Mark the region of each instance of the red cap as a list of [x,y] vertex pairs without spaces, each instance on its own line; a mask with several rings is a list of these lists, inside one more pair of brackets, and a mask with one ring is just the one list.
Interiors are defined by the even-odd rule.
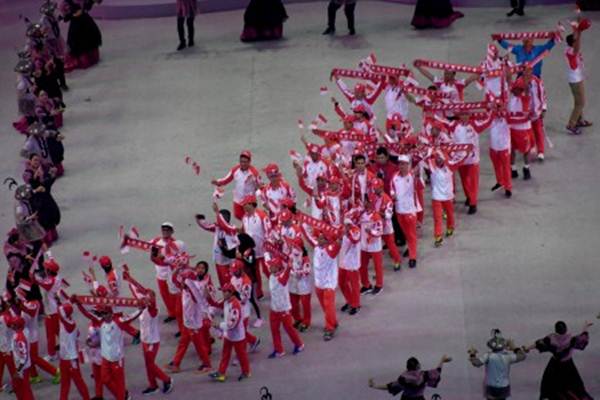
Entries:
[[251,194],[244,197],[241,202],[241,205],[244,206],[248,204],[252,204],[252,203],[256,204],[257,202],[256,196]]
[[295,201],[290,197],[286,197],[280,200],[280,204],[285,207],[290,208],[295,206]]
[[249,159],[250,160],[252,159],[252,155],[250,151],[248,150],[244,150],[240,153],[240,157],[244,157]]
[[221,287],[221,291],[226,292],[224,291],[235,292],[235,290],[231,283],[226,283]]
[[379,178],[377,178],[372,181],[372,188],[375,189],[383,189],[384,187],[384,181]]
[[367,109],[361,104],[360,104],[353,108],[353,112],[356,113],[367,113]]
[[366,90],[366,85],[361,83],[357,83],[354,88],[355,91],[360,92],[365,92]]
[[49,260],[44,261],[43,265],[46,270],[50,272],[57,273],[59,273],[58,272],[60,268],[59,264],[53,259],[49,259]]
[[107,267],[112,266],[112,263],[111,259],[107,256],[101,256],[98,261],[101,267]]
[[279,214],[279,221],[283,222],[287,222],[291,220],[293,216],[293,214],[287,209],[283,209]]
[[313,143],[309,143],[307,146],[307,149],[309,153],[315,153],[320,154],[321,150],[321,147],[318,145]]
[[230,268],[231,272],[238,271],[243,271],[244,265],[242,261],[236,259],[231,263]]
[[24,318],[18,315],[17,315],[10,317],[8,323],[14,330],[19,331],[23,330],[25,327],[25,322]]
[[278,165],[274,163],[270,163],[263,169],[267,176],[278,175],[280,173]]
[[518,89],[516,88],[522,89],[526,89],[526,85],[525,81],[521,78],[518,78],[512,85],[512,89]]
[[101,285],[96,289],[96,295],[99,297],[107,297],[109,293],[107,288],[105,286]]
[[343,119],[344,122],[353,122],[355,121],[355,117],[351,114],[347,114]]

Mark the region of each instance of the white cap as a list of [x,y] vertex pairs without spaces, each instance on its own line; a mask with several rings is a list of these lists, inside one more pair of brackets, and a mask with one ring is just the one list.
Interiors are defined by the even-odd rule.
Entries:
[[410,163],[410,157],[407,155],[403,154],[398,156],[398,162],[403,162]]
[[174,229],[174,225],[170,222],[166,221],[161,224],[161,228],[163,227],[167,227],[172,229],[173,231]]

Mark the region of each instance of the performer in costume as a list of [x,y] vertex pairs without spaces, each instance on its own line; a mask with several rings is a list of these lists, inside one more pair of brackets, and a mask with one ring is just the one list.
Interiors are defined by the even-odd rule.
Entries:
[[407,360],[406,367],[406,371],[401,374],[396,381],[391,382],[387,384],[376,384],[373,378],[369,379],[369,387],[374,389],[386,391],[393,395],[402,394],[402,400],[425,400],[424,394],[426,387],[437,387],[441,379],[442,365],[453,360],[445,354],[435,369],[423,371],[418,360],[412,357]]
[[450,0],[417,0],[413,17],[411,24],[417,29],[440,28],[447,28],[457,19],[464,17],[463,13],[454,10]]
[[280,39],[283,35],[283,24],[288,18],[285,8],[281,0],[250,0],[244,14],[244,27],[240,39],[243,42],[250,42],[262,40],[275,40]]
[[477,350],[472,347],[468,350],[469,360],[474,367],[485,367],[484,396],[487,400],[505,400],[510,397],[511,393],[510,380],[510,368],[511,364],[517,363],[525,360],[526,355],[523,349],[519,348],[515,348],[511,340],[507,340],[503,338],[500,330],[494,329],[492,332],[492,338],[487,342],[487,346],[491,351],[478,356]]
[[102,40],[101,33],[93,18],[89,14],[90,9],[100,0],[64,0],[62,6],[63,20],[70,23],[67,36],[67,44],[68,48],[65,60],[65,71],[68,72],[78,68],[85,69],[97,64],[99,60],[99,48],[102,44]]
[[567,325],[562,321],[558,321],[555,325],[555,332],[543,338],[538,340],[533,344],[527,347],[528,350],[537,349],[540,353],[549,352],[552,356],[545,369],[542,379],[540,393],[540,399],[547,400],[574,397],[581,400],[592,400],[586,389],[572,358],[572,354],[574,350],[584,350],[587,346],[589,342],[589,335],[588,330],[593,324],[587,321],[585,321],[581,334],[575,335],[568,334]]

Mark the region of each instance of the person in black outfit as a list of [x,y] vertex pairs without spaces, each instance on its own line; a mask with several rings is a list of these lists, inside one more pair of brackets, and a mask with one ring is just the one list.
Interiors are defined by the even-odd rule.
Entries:
[[330,0],[328,7],[328,25],[326,29],[323,33],[323,35],[331,35],[335,33],[335,22],[337,10],[344,4],[344,12],[346,16],[348,25],[349,35],[355,35],[355,15],[354,15],[356,4],[356,0]]
[[516,14],[520,16],[524,16],[524,9],[526,1],[527,0],[511,0],[511,4],[512,10],[508,13],[507,14],[508,18]]
[[262,40],[274,40],[281,39],[283,35],[283,24],[288,18],[285,8],[281,0],[251,0],[246,9],[244,15],[244,28],[239,40],[243,42],[250,42]]

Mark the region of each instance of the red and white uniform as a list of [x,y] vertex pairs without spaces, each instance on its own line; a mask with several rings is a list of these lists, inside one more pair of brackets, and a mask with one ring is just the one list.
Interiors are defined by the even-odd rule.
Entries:
[[388,120],[395,114],[399,114],[403,119],[408,119],[408,113],[409,109],[408,105],[408,101],[401,86],[390,86],[388,85],[386,89],[384,94],[385,106]]
[[237,237],[237,231],[235,226],[227,222],[220,213],[217,213],[215,223],[208,223],[203,220],[200,223],[200,227],[205,230],[214,233],[213,246],[213,261],[219,265],[229,265],[233,261],[229,258],[224,256],[220,246],[219,247],[219,242],[224,241],[228,250],[234,249],[239,245],[239,241]]
[[396,172],[391,181],[390,190],[390,194],[395,203],[395,211],[399,214],[415,214],[422,209],[416,197],[415,188],[415,177],[409,172],[405,177]]
[[317,177],[323,175],[328,176],[329,170],[327,164],[324,160],[320,159],[316,162],[312,160],[308,155],[304,161],[303,166],[302,173],[307,185],[311,187],[316,187],[316,181]]
[[159,386],[157,380],[161,380],[164,384],[171,380],[156,363],[156,359],[160,346],[159,318],[158,311],[156,304],[152,304],[145,308],[140,316],[140,336],[142,344],[144,359],[149,387],[155,388]]
[[323,246],[319,245],[316,239],[309,234],[303,229],[306,239],[314,246],[313,259],[313,268],[315,284],[315,290],[321,306],[324,312],[325,322],[325,330],[331,332],[335,330],[337,326],[337,320],[335,306],[335,290],[338,284],[338,257],[340,250],[340,245],[335,241]]
[[341,246],[339,265],[339,286],[347,304],[354,308],[360,307],[360,275],[359,270],[361,266],[361,230],[357,225],[352,225],[344,235]]
[[281,204],[284,199],[291,199],[295,204],[296,200],[296,194],[294,190],[287,181],[281,178],[279,184],[276,186],[271,183],[267,184],[257,192],[257,197],[261,198],[265,204],[266,208],[273,220],[278,215],[281,210]]
[[291,294],[300,295],[311,295],[313,286],[311,272],[311,266],[310,261],[307,256],[304,256],[302,249],[292,246],[290,250],[287,254],[290,258],[290,264],[291,272],[290,270],[289,290]]
[[450,101],[453,103],[464,102],[465,79],[456,79],[451,82],[445,82],[441,77],[436,77],[434,80],[434,85],[438,87],[441,92],[450,95]]
[[234,348],[240,364],[243,373],[247,375],[250,373],[250,369],[246,346],[246,334],[242,314],[242,307],[239,301],[233,296],[223,303],[224,312],[224,319],[220,324],[220,328],[223,332],[224,338],[222,356],[218,371],[221,374],[225,374],[229,364],[232,348]]
[[417,198],[415,177],[409,172],[407,175],[403,176],[399,173],[395,174],[391,181],[390,194],[395,203],[395,210],[397,219],[404,234],[407,241],[410,259],[416,260],[417,254],[417,236],[416,231],[417,215],[422,209]]
[[71,381],[73,381],[82,399],[87,400],[90,398],[88,389],[82,377],[79,364],[79,347],[78,343],[79,337],[79,331],[74,320],[64,312],[64,306],[61,307],[59,339],[60,343],[59,355],[60,355],[61,390],[60,400],[68,400]]
[[293,344],[298,347],[303,346],[303,343],[293,325],[292,316],[289,312],[292,308],[288,286],[288,282],[290,277],[290,268],[285,268],[279,272],[271,275],[269,278],[269,285],[271,298],[270,324],[273,343],[274,351],[280,354],[284,352],[283,346],[281,338],[280,327],[282,324]]
[[382,241],[381,237],[383,234],[383,219],[377,211],[371,210],[373,211],[365,211],[361,216],[360,222],[361,232],[361,251],[366,252],[373,253],[382,251]]
[[161,237],[157,237],[151,241],[152,244],[160,247],[159,255],[164,257],[166,259],[160,262],[158,259],[152,260],[155,262],[156,274],[156,278],[166,282],[170,280],[171,273],[169,264],[166,261],[168,258],[187,251],[187,247],[183,241],[172,238],[166,240]]
[[46,314],[44,320],[46,332],[47,350],[49,356],[54,356],[56,352],[56,339],[59,334],[59,327],[58,306],[55,298],[63,286],[64,281],[60,275],[52,276],[47,276],[44,278],[40,278],[34,274],[34,278],[39,287],[42,289],[44,310]]
[[577,83],[582,81],[585,79],[584,70],[584,66],[583,57],[581,52],[576,52],[573,47],[567,47],[565,50],[565,58],[567,62],[567,79],[569,83]]
[[359,106],[363,106],[369,115],[371,119],[373,115],[372,106],[375,102],[381,93],[385,86],[385,81],[382,80],[378,82],[374,90],[372,91],[361,100],[357,99],[352,91],[350,91],[346,85],[342,80],[338,78],[335,81],[338,87],[347,100],[351,102],[351,108],[354,109]]
[[[528,153],[530,150],[532,145],[533,135],[531,119],[529,118],[511,124],[511,143],[512,149],[516,150],[522,153]],[[527,95],[516,96],[511,94],[509,99],[508,110],[514,112],[521,112],[528,114],[532,111],[530,108],[531,102],[530,97]]]
[[533,75],[532,74],[529,86],[529,93],[531,101],[530,108],[532,112],[532,116],[531,120],[532,124],[532,130],[534,135],[532,144],[536,146],[538,154],[543,154],[545,150],[545,131],[543,119],[544,112],[547,110],[547,99],[543,81],[539,78]]
[[242,223],[244,232],[251,236],[255,243],[255,253],[257,258],[260,258],[264,256],[264,242],[270,233],[271,227],[270,221],[266,213],[263,210],[257,209],[250,215],[246,213],[242,219]]
[[14,333],[11,339],[11,345],[12,359],[15,366],[19,372],[13,379],[14,390],[19,400],[32,400],[34,399],[29,380],[30,378],[30,368],[32,364],[30,356],[30,346],[25,333],[24,330],[19,330]]
[[182,288],[182,304],[183,326],[182,333],[174,356],[172,362],[173,366],[179,367],[190,344],[193,343],[198,357],[201,361],[203,366],[210,367],[211,363],[209,354],[210,348],[209,336],[209,331],[211,319],[209,309],[209,298],[212,298],[213,287],[208,274],[203,280],[199,280],[188,270],[177,274],[177,282]]
[[218,180],[217,181],[217,186],[222,186],[226,185],[233,181],[234,182],[233,197],[234,203],[239,204],[241,203],[242,199],[248,195],[255,194],[256,190],[261,186],[261,180],[259,171],[254,166],[249,166],[247,170],[242,170],[240,166],[236,165],[228,172],[226,176]]
[[432,190],[431,194],[434,224],[434,237],[438,238],[442,236],[443,211],[446,211],[447,221],[447,229],[454,229],[454,209],[453,205],[454,193],[454,171],[446,163],[440,168],[433,159],[429,159],[429,168],[431,172],[430,178]]
[[371,191],[371,184],[376,177],[374,173],[366,169],[362,172],[354,171],[350,182],[351,186],[350,202],[354,206],[358,205],[363,203],[366,198],[367,194]]

